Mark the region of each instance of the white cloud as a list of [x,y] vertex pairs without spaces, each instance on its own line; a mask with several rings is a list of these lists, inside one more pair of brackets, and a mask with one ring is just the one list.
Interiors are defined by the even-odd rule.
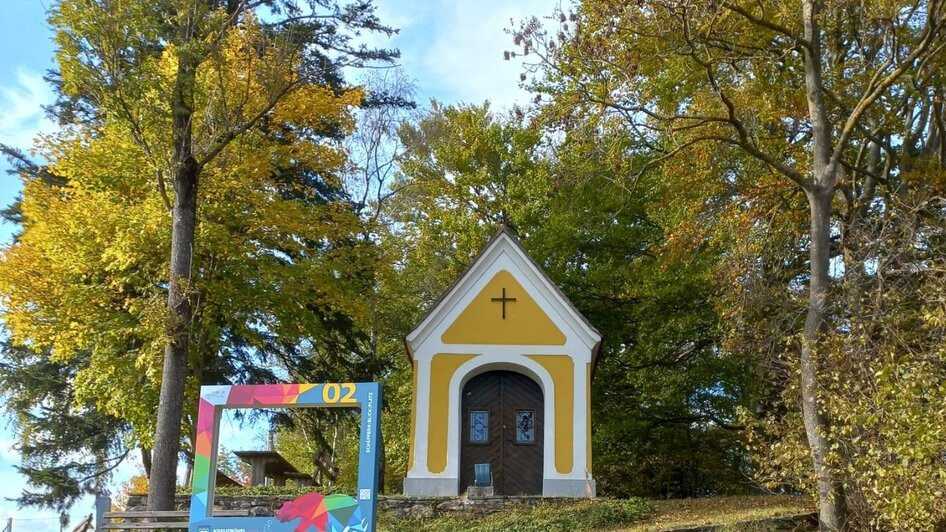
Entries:
[[520,88],[521,60],[504,61],[503,51],[516,49],[507,30],[517,27],[520,22],[533,16],[540,17],[551,15],[561,0],[440,0],[436,2],[415,2],[411,0],[396,0],[379,4],[378,15],[383,23],[400,29],[400,33],[391,40],[374,35],[366,39],[372,46],[400,48],[402,54],[400,62],[408,77],[416,80],[418,103],[425,104],[429,97],[447,103],[480,103],[488,98],[495,108],[527,103],[530,94]]
[[13,438],[4,436],[0,436],[0,460],[11,462],[19,462],[19,455],[15,448],[16,441]]
[[37,72],[26,69],[18,69],[15,76],[16,80],[14,84],[0,87],[0,142],[22,149],[27,150],[32,146],[33,140],[40,131],[52,131],[54,125],[46,116],[41,106],[52,103],[54,99],[53,91]]
[[[431,10],[431,4],[425,2],[413,3],[409,0],[405,3],[399,3],[398,1],[382,2],[377,3],[375,12],[382,24],[399,31],[398,35],[403,36],[413,32],[412,28]],[[379,33],[368,32],[363,35],[362,41],[371,46],[385,47],[391,45],[388,38]]]
[[422,65],[426,75],[440,91],[453,96],[455,100],[476,103],[488,99],[498,106],[507,107],[514,103],[525,104],[530,95],[519,87],[522,68],[520,60],[504,61],[503,52],[516,49],[508,30],[518,26],[519,22],[533,16],[541,17],[550,15],[558,3],[547,0],[514,1],[502,0],[484,0],[477,2],[441,1],[438,20],[429,21],[428,27],[435,32],[423,51]]

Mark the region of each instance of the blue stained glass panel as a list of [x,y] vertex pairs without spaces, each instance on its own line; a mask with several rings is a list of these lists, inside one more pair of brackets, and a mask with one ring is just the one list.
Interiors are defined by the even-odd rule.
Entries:
[[489,414],[487,410],[472,410],[470,414],[470,439],[471,443],[488,443],[489,439]]
[[535,439],[534,415],[534,411],[530,410],[516,410],[516,443],[534,443]]

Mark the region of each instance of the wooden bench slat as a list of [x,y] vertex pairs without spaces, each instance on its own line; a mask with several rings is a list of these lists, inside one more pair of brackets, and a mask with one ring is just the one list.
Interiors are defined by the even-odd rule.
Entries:
[[122,511],[118,512],[104,512],[104,518],[159,518],[164,517],[168,518],[173,517],[185,517],[189,516],[189,511]]
[[100,528],[105,529],[116,529],[120,530],[127,529],[152,529],[175,528],[188,528],[189,524],[188,522],[124,522],[120,523],[106,523]]
[[[133,511],[103,512],[104,523],[100,526],[102,530],[136,530],[175,529],[188,529],[189,523],[185,521],[164,521],[160,519],[177,519],[189,517],[189,511]],[[250,512],[246,510],[213,510],[212,516],[231,517],[250,516]],[[151,519],[153,521],[140,521]],[[110,521],[114,519],[122,521]]]
[[[104,518],[138,518],[140,519],[157,518],[188,517],[189,511],[154,511],[148,512],[126,511],[124,512],[104,512]],[[214,510],[212,513],[213,516],[250,516],[249,510]]]

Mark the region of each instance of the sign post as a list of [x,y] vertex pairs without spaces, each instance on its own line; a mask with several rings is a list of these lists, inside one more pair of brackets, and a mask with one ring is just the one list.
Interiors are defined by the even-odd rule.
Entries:
[[[374,532],[376,527],[377,489],[380,458],[378,454],[378,437],[380,425],[381,385],[373,383],[342,383],[201,386],[189,524],[189,532]],[[325,495],[310,493],[285,503],[274,517],[212,517],[214,496],[219,428],[222,410],[228,408],[361,408],[357,493],[352,497],[341,494]]]

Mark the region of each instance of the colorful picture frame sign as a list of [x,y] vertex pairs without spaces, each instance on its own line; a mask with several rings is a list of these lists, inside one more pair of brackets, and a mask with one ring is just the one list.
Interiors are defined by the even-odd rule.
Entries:
[[[312,384],[201,386],[189,524],[189,532],[374,532],[376,527],[378,474],[379,470],[378,441],[380,426],[381,390],[379,383],[324,383]],[[319,493],[309,493],[285,503],[274,517],[212,517],[220,419],[224,408],[297,408],[301,407],[361,408],[357,497],[341,494],[323,495]]]

